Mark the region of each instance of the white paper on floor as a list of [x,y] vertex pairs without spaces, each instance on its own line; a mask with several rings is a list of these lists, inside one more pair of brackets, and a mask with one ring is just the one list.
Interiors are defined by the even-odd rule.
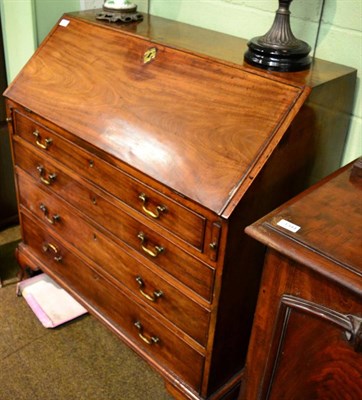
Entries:
[[34,277],[33,277],[20,282],[17,288],[18,294],[22,295],[44,327],[49,328],[53,328],[80,316],[88,312],[82,305],[81,305],[70,295],[46,274],[43,273]]

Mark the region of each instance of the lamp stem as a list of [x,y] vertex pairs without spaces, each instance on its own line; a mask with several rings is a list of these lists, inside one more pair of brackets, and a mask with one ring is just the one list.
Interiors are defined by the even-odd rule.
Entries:
[[276,11],[276,15],[272,26],[266,34],[260,38],[259,43],[263,45],[275,47],[284,46],[289,47],[296,47],[299,45],[299,41],[295,37],[292,32],[290,25],[290,14],[289,7],[292,0],[288,1],[280,1],[280,8]]
[[269,30],[265,35],[251,39],[248,43],[248,50],[244,56],[244,60],[249,64],[266,69],[285,72],[290,71],[296,71],[309,68],[311,61],[309,54],[311,47],[306,43],[296,38],[293,34],[290,24],[290,13],[289,8],[292,0],[279,0],[279,7],[276,13],[273,24]]

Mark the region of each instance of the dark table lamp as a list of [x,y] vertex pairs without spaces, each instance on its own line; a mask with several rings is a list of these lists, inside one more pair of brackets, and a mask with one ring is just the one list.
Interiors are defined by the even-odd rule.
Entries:
[[307,43],[296,38],[293,34],[290,25],[290,13],[289,8],[292,0],[279,0],[279,6],[272,26],[268,32],[263,36],[253,38],[248,43],[248,49],[244,56],[244,60],[251,65],[270,70],[286,72],[291,71],[297,71],[309,68],[311,63],[311,58],[309,55],[311,48]]

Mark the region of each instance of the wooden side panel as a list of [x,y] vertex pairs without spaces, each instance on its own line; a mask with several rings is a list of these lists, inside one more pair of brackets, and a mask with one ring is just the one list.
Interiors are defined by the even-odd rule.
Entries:
[[[213,361],[210,382],[210,391],[214,390],[216,384],[226,383],[226,377],[240,372],[244,366],[256,302],[264,258],[264,248],[261,244],[250,238],[244,232],[245,227],[252,223],[307,187],[309,174],[315,156],[309,156],[308,151],[314,139],[312,130],[304,129],[300,131],[294,128],[288,130],[285,136],[234,211],[229,221],[229,230],[221,293],[213,354]],[[228,337],[227,344],[224,337]]]
[[[247,237],[243,231],[245,227],[309,187],[320,158],[326,158],[326,168],[317,179],[323,178],[323,173],[337,165],[343,151],[343,139],[347,130],[341,125],[336,125],[334,130],[329,132],[331,138],[338,137],[337,141],[329,143],[329,148],[319,147],[318,142],[321,137],[328,141],[328,133],[320,122],[319,109],[311,103],[318,101],[327,110],[328,101],[324,94],[328,90],[336,95],[342,87],[346,96],[352,97],[354,77],[350,77],[331,84],[315,88],[316,92],[301,109],[283,138],[231,216],[229,223],[228,245],[226,255],[213,353],[213,362],[210,381],[211,389],[215,382],[225,383],[227,374],[231,375],[241,371],[244,365],[253,318],[264,257],[264,249],[262,245]],[[345,110],[333,111],[342,118],[346,117]],[[226,345],[224,339],[227,335],[228,340]],[[228,360],[227,364],[222,360]],[[343,202],[343,195],[340,201]]]

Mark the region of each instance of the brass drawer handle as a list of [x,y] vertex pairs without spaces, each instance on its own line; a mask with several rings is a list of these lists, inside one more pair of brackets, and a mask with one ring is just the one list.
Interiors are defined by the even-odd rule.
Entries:
[[40,134],[38,130],[36,130],[34,131],[33,132],[34,137],[35,135],[36,141],[37,146],[43,149],[47,150],[52,143],[53,140],[50,138],[46,138],[43,144],[41,141],[41,137]]
[[159,338],[155,336],[151,336],[150,338],[146,337],[143,333],[143,329],[142,324],[138,321],[136,321],[134,325],[136,326],[139,331],[138,335],[143,341],[149,345],[156,344],[159,342]]
[[161,253],[165,250],[164,249],[162,246],[157,246],[159,245],[154,246],[155,251],[148,249],[145,245],[147,240],[145,235],[143,232],[139,232],[137,236],[141,241],[141,247],[144,252],[152,257],[156,257]]
[[43,245],[43,250],[45,253],[51,251],[55,254],[54,259],[56,262],[60,262],[62,261],[62,257],[59,255],[59,251],[57,247],[53,244],[51,243],[47,243]]
[[57,214],[56,214],[51,217],[49,217],[49,213],[47,208],[43,203],[41,204],[40,205],[40,209],[43,213],[44,214],[44,218],[51,224],[55,224],[55,223],[60,221],[60,216]]
[[137,276],[135,279],[139,285],[139,290],[142,295],[143,296],[148,300],[152,302],[156,302],[158,298],[160,298],[163,294],[164,293],[160,290],[155,290],[153,293],[153,295],[150,295],[144,292],[142,288],[144,288],[144,282],[141,276]]
[[56,174],[54,173],[49,174],[47,179],[44,177],[45,173],[45,170],[43,166],[39,165],[38,167],[37,165],[37,169],[39,173],[41,182],[47,185],[51,185],[54,181],[56,178]]
[[163,205],[159,205],[156,207],[156,211],[154,212],[148,209],[147,209],[146,205],[147,201],[147,197],[145,193],[141,193],[138,197],[142,202],[142,208],[145,214],[155,219],[159,218],[161,214],[165,212],[167,208]]

